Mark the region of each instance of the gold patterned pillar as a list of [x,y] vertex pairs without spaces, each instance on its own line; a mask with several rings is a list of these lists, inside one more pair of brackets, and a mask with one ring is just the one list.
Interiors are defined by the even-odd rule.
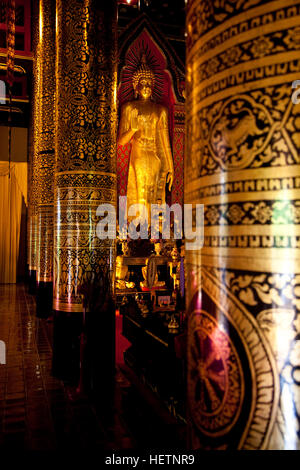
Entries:
[[39,17],[40,37],[39,46],[39,75],[39,125],[37,129],[37,176],[37,220],[38,228],[37,251],[37,315],[40,317],[48,317],[52,310],[52,294],[53,286],[52,281],[53,237],[53,191],[54,169],[54,111],[55,89],[55,0],[41,0],[39,3],[40,12]]
[[[35,271],[33,275],[32,245],[33,226],[33,193],[32,182],[33,160],[33,109],[31,109],[30,123],[29,127],[28,136],[28,174],[27,182],[28,180],[28,199],[27,222],[27,255],[28,277],[28,285],[29,293],[33,293],[35,286]],[[31,100],[32,108],[33,104]]]
[[116,96],[116,2],[99,2],[95,0],[57,0],[56,110],[56,148],[54,231],[54,296],[53,303],[55,311],[74,313],[82,311],[82,300],[78,290],[87,272],[96,272],[100,266],[111,264],[112,269],[114,261],[115,240],[100,240],[96,233],[96,225],[100,218],[96,216],[96,208],[103,203],[116,204],[116,139],[117,119]]
[[292,102],[292,82],[300,78],[300,0],[275,1],[243,0],[190,0],[187,9],[187,131],[185,177],[185,202],[205,204],[204,246],[200,252],[186,251],[187,267],[188,321],[188,391],[190,443],[193,448],[226,449],[299,449],[300,383],[300,149],[300,105]]
[[184,193],[183,195],[184,187],[183,181],[184,165],[185,127],[185,105],[182,103],[174,105],[174,117],[173,140],[173,145],[174,175],[174,180],[171,193],[171,200],[172,204],[179,203],[182,207],[183,203]]
[[40,34],[39,19],[39,13],[38,2],[33,2],[32,23],[33,27],[32,34],[33,66],[31,96],[31,109],[29,135],[29,144],[28,148],[29,154],[28,189],[28,210],[27,233],[27,253],[29,277],[29,293],[34,294],[36,290],[37,249],[37,197],[38,192],[37,179],[37,161],[38,139],[39,117],[39,89],[40,67],[40,49],[39,38]]

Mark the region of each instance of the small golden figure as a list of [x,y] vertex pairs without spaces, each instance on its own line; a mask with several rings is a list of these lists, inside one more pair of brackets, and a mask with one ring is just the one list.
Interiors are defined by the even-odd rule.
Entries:
[[168,327],[169,333],[172,333],[177,334],[179,331],[179,323],[178,323],[174,314],[172,314],[171,317],[170,322],[169,320]]
[[[155,255],[151,255],[150,257],[146,259],[146,266],[142,267],[142,272],[144,280],[140,282],[140,286],[142,290],[146,290],[159,289],[165,287],[165,281],[158,281],[158,274],[156,264],[152,262],[155,259]],[[150,278],[152,277],[151,282],[151,286],[149,286],[149,267],[152,272],[152,276],[150,274]],[[149,264],[149,260],[151,260],[150,263],[150,267]],[[153,268],[153,265],[155,265],[155,268]]]
[[132,145],[130,157],[127,189],[128,205],[139,203],[144,204],[150,214],[151,204],[165,203],[165,186],[167,182],[169,191],[172,187],[174,171],[169,136],[167,108],[152,101],[151,97],[155,81],[155,77],[153,72],[146,63],[144,56],[141,65],[133,75],[133,87],[139,99],[127,103],[122,107],[118,138],[118,144],[125,145],[130,141]]
[[124,265],[123,264],[123,257],[121,256],[117,256],[116,259],[116,289],[132,289],[136,286],[134,282],[129,282],[126,280],[128,277],[128,266]]
[[160,256],[161,248],[161,242],[159,241],[154,243],[154,248],[156,256]]

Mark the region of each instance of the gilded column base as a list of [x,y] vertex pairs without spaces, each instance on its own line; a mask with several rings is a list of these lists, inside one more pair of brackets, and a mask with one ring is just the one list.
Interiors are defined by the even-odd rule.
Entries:
[[80,335],[82,331],[82,315],[78,313],[73,313],[58,311],[54,311],[53,326],[53,347],[52,370],[53,376],[71,385],[76,385],[79,383],[80,371]]
[[37,216],[35,212],[35,208],[31,211],[34,212],[30,216],[30,221],[29,244],[29,257],[28,255],[29,263],[29,293],[35,295],[37,274],[36,275],[37,265]]
[[39,234],[38,241],[37,270],[36,308],[36,315],[40,318],[48,318],[52,313],[53,291],[52,272],[53,240],[53,204],[43,204],[38,207],[38,214]]
[[28,275],[28,279],[29,277],[28,284],[28,293],[31,295],[35,295],[36,291],[36,270],[30,269],[29,268]]
[[[53,326],[53,351],[52,374],[57,378],[71,385],[76,386],[83,392],[89,394],[93,399],[96,407],[98,403],[101,413],[109,412],[113,404],[114,390],[115,356],[115,307],[112,301],[105,311],[87,312],[83,329],[83,315],[79,313],[58,311],[54,311]],[[84,332],[84,355],[82,359],[81,339]],[[80,362],[83,366],[80,370]]]
[[53,290],[53,282],[46,282],[40,281],[42,282],[38,282],[36,290],[36,316],[39,318],[47,318],[52,315]]

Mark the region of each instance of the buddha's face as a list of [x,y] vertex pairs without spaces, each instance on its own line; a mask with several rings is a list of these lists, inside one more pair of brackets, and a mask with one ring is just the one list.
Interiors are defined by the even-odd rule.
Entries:
[[137,89],[139,95],[142,99],[146,100],[150,98],[152,93],[152,87],[153,87],[151,79],[141,78],[139,81]]

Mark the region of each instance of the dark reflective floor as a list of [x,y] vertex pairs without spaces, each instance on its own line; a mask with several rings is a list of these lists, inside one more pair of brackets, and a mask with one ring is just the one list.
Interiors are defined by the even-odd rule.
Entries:
[[117,367],[112,409],[107,409],[104,402],[102,409],[86,397],[77,395],[72,388],[66,387],[63,382],[51,376],[52,360],[52,324],[43,319],[36,319],[34,297],[27,293],[24,285],[0,285],[0,339],[6,343],[7,349],[6,365],[0,365],[0,449],[50,450],[74,448],[79,449],[92,449],[111,450],[138,448],[184,448],[185,444],[182,429],[172,423],[160,409],[159,403],[132,379],[129,371],[124,368]]

